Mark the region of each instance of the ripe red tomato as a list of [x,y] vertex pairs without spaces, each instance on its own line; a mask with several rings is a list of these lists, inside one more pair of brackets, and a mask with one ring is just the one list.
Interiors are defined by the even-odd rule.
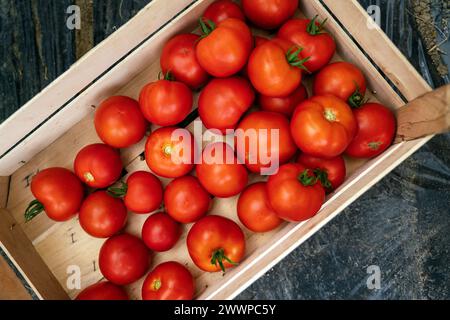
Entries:
[[211,197],[210,196],[200,183],[197,178],[189,175],[175,179],[167,185],[164,195],[164,202],[167,213],[175,220],[181,223],[191,223],[196,221],[205,215],[209,209],[211,201]]
[[112,283],[107,281],[103,281],[92,285],[86,288],[78,294],[75,300],[130,300],[127,294],[123,288],[117,286]]
[[282,222],[282,221],[271,207],[267,193],[266,187],[266,183],[260,182],[248,186],[240,195],[237,205],[237,213],[240,220],[248,229],[254,232],[268,232],[278,227]]
[[238,162],[233,150],[228,144],[219,142],[207,145],[203,151],[202,156],[201,163],[196,166],[197,177],[204,188],[211,194],[217,197],[226,198],[234,196],[240,193],[245,187],[248,181],[248,173],[244,166]]
[[129,234],[125,233],[124,234],[116,235],[105,241],[100,250],[99,255],[99,267],[101,272],[106,279],[118,285],[125,285],[130,284],[142,277],[148,269],[151,259],[149,251],[143,242],[138,238]]
[[181,228],[179,224],[173,219],[168,215],[162,212],[158,212],[148,217],[143,226],[142,231],[142,238],[147,247],[154,251],[158,252],[162,252],[167,251],[174,247],[178,241],[181,235]]
[[294,164],[291,163],[281,166],[278,173],[269,177],[267,184],[267,193],[271,205],[279,217],[285,220],[297,222],[309,219],[315,215],[320,209],[325,199],[325,191],[321,184],[309,169],[300,164]]
[[227,129],[234,129],[242,116],[253,104],[255,97],[254,91],[249,82],[245,79],[238,77],[232,77],[221,79],[213,79],[202,91],[199,97],[198,107],[199,115],[206,128],[211,129],[219,129],[224,135]]
[[344,101],[331,95],[325,95],[323,96],[316,96],[301,103],[295,110],[291,122],[291,132],[297,146],[305,153],[322,158],[333,158],[343,153],[355,135],[357,130],[357,125],[351,109]]
[[309,58],[303,65],[311,72],[316,72],[328,64],[336,51],[336,45],[332,36],[324,30],[325,21],[321,23],[317,23],[317,15],[313,20],[305,19],[292,19],[286,22],[278,31],[278,37],[288,40],[304,49],[302,55]]
[[189,254],[194,263],[203,271],[212,272],[223,271],[227,268],[233,267],[239,263],[245,254],[245,238],[244,234],[238,225],[232,220],[216,215],[209,215],[196,222],[190,230],[187,237],[187,245]]
[[93,144],[85,147],[78,152],[74,162],[74,170],[79,179],[92,188],[105,188],[111,185],[120,178],[123,168],[122,162],[118,151],[107,145],[103,144]]
[[256,90],[263,95],[271,97],[285,97],[291,94],[300,85],[302,77],[303,56],[303,52],[298,49],[290,42],[277,39],[265,43],[255,48],[250,56],[247,69],[248,76]]
[[239,5],[234,2],[230,0],[217,0],[208,6],[203,15],[204,20],[209,20],[217,24],[229,18],[233,18],[241,20],[245,22],[245,17]]
[[[345,162],[342,156],[338,156],[334,158],[328,159],[319,158],[302,153],[298,156],[297,162],[312,170],[316,169],[320,169],[322,171],[320,174],[326,173],[326,178],[321,181],[323,186],[325,187],[326,191],[330,192],[338,188],[344,182],[346,175],[346,169]],[[328,186],[327,179],[330,184]]]
[[200,38],[200,36],[193,34],[180,34],[175,36],[166,43],[161,54],[160,61],[161,68],[163,73],[166,74],[170,71],[170,72],[176,80],[184,83],[194,90],[204,85],[208,80],[209,76],[206,71],[202,68],[198,62],[195,51],[196,45]]
[[31,202],[25,212],[25,221],[29,221],[44,210],[49,218],[56,221],[65,221],[71,219],[78,212],[84,197],[84,189],[79,179],[70,171],[64,168],[59,168],[50,168],[40,171],[37,175],[33,177],[31,184],[31,192],[36,199]]
[[254,36],[254,43],[255,47],[259,46],[271,40],[268,40],[270,39],[260,36]]
[[116,96],[105,99],[96,110],[94,122],[96,131],[101,140],[105,143],[115,148],[125,148],[137,143],[144,137],[148,125],[140,110],[138,102],[128,97],[120,96]]
[[253,38],[249,28],[244,22],[238,19],[230,18],[221,22],[216,26],[200,20],[203,32],[205,35],[198,43],[196,49],[197,58],[200,64],[207,72],[215,77],[229,77],[238,72],[244,67],[253,46]]
[[276,29],[295,14],[295,12],[298,7],[298,0],[243,0],[242,3],[245,14],[256,26],[265,29]]
[[165,79],[153,82],[145,86],[141,91],[139,101],[142,112],[147,120],[159,126],[173,126],[183,121],[191,111],[193,104],[193,96],[191,91],[184,83]]
[[[155,130],[148,138],[145,148],[145,155],[146,161],[150,169],[155,173],[160,176],[168,178],[175,178],[183,176],[189,173],[194,168],[194,152],[197,151],[194,138],[188,130],[174,127],[165,127]],[[176,139],[181,136],[183,138]]]
[[270,97],[262,95],[259,95],[259,104],[264,111],[268,111],[281,113],[289,117],[291,116],[296,106],[300,103],[308,98],[308,94],[306,89],[304,85],[300,83],[300,86],[290,95],[286,97]]
[[177,262],[169,261],[156,266],[148,275],[145,280],[142,287],[142,300],[191,300],[194,298],[195,290],[195,285],[193,277],[187,268]]
[[243,119],[239,124],[236,131],[236,150],[238,158],[244,160],[247,168],[252,172],[267,175],[275,173],[278,169],[279,165],[287,162],[293,157],[297,150],[297,148],[290,132],[290,127],[288,118],[281,114],[272,112],[258,111],[250,114]]
[[366,80],[361,70],[351,63],[345,62],[335,62],[323,68],[315,77],[313,89],[315,95],[333,94],[334,95],[349,103],[353,107],[357,107],[362,104],[366,90]]
[[346,150],[346,154],[352,157],[361,158],[371,158],[379,155],[387,149],[391,145],[395,135],[396,129],[396,118],[390,109],[378,103],[368,103],[353,111],[359,128],[358,132]]
[[79,221],[82,228],[91,236],[99,238],[107,238],[112,236],[120,231],[124,227],[127,220],[127,210],[122,200],[108,195],[106,191],[98,191],[89,195],[82,204],[79,214]]

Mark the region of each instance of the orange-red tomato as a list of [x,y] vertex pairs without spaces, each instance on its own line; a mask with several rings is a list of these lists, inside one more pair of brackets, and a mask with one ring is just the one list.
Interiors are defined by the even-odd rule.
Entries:
[[230,0],[217,0],[208,6],[203,15],[204,20],[209,20],[217,24],[229,18],[233,18],[245,21],[245,17],[243,12],[238,4]]
[[331,185],[327,187],[326,185],[324,186],[327,191],[330,192],[338,188],[344,182],[346,174],[346,169],[345,162],[342,156],[338,156],[334,158],[328,159],[319,158],[309,155],[303,153],[298,156],[297,162],[312,170],[319,169],[327,174],[327,179]]
[[242,5],[246,16],[257,26],[264,29],[273,29],[277,28],[294,15],[296,10],[298,7],[298,0],[242,0]]
[[316,96],[301,103],[295,110],[291,122],[291,132],[296,144],[303,152],[317,157],[326,158],[333,158],[343,153],[357,132],[357,125],[351,109],[343,100],[331,95],[325,95],[323,96]]
[[325,199],[325,192],[320,182],[312,175],[312,171],[300,164],[289,163],[281,166],[278,173],[269,177],[267,184],[267,192],[270,204],[279,217],[285,220],[297,222],[306,220],[314,216],[320,209]]
[[127,208],[131,211],[140,214],[149,213],[157,209],[161,206],[163,198],[163,187],[161,181],[155,176],[149,172],[143,171],[137,171],[130,175],[127,180],[124,198],[124,202]]
[[224,135],[227,129],[234,129],[242,116],[251,106],[255,98],[255,93],[249,82],[245,79],[238,77],[229,77],[231,78],[214,79],[203,89],[199,97],[198,108],[199,115],[206,128],[211,129],[219,129]]
[[96,131],[101,140],[105,143],[115,148],[125,148],[137,143],[143,138],[147,129],[147,123],[139,108],[139,103],[133,99],[123,96],[115,96],[107,99],[100,104],[95,113],[95,117],[94,122]]
[[233,267],[241,261],[245,253],[245,238],[244,234],[238,225],[232,220],[216,215],[208,215],[195,223],[190,230],[186,241],[189,254],[194,263],[203,271],[211,272],[224,271],[228,268]]
[[85,147],[78,152],[74,162],[74,170],[79,179],[92,188],[105,188],[111,185],[120,178],[123,168],[122,162],[118,151],[107,145],[103,144],[93,144]]
[[308,98],[308,94],[306,89],[304,85],[300,83],[300,86],[290,95],[286,97],[270,97],[262,95],[259,95],[259,104],[264,111],[268,111],[281,113],[289,117],[291,116],[294,110],[300,102],[304,101]]
[[194,168],[194,154],[197,150],[195,146],[195,142],[191,133],[187,130],[174,127],[165,127],[155,130],[148,138],[145,148],[145,155],[146,161],[150,169],[156,174],[162,177],[171,178],[175,178],[183,176],[189,173]]
[[148,248],[154,251],[158,252],[162,252],[167,251],[174,247],[178,241],[181,235],[181,228],[179,224],[173,219],[168,215],[162,212],[158,212],[148,217],[143,226],[142,231],[142,239]]
[[127,210],[122,200],[108,195],[106,191],[97,191],[88,196],[84,201],[80,209],[79,216],[79,221],[82,228],[91,236],[99,238],[108,238],[119,232],[124,227],[127,220]]
[[167,213],[175,220],[181,223],[191,223],[197,221],[206,214],[210,206],[211,200],[210,196],[200,183],[197,178],[189,175],[175,179],[167,185],[164,195],[164,202]]
[[193,277],[187,268],[177,262],[169,261],[156,266],[147,276],[142,287],[142,300],[191,300],[194,298],[195,290],[195,285]]
[[335,62],[323,68],[315,77],[313,89],[315,95],[331,94],[336,96],[349,103],[353,107],[357,107],[362,104],[366,90],[366,80],[361,70],[351,63],[345,62]]
[[359,128],[358,132],[346,150],[347,155],[358,158],[371,158],[379,155],[387,149],[392,143],[395,136],[396,128],[396,119],[392,111],[383,105],[376,103],[368,103],[353,111]]
[[271,40],[268,40],[270,39],[260,36],[254,36],[254,43],[255,47],[259,46]]
[[25,220],[28,221],[32,219],[38,214],[44,210],[49,218],[56,221],[65,221],[70,219],[76,215],[82,203],[84,196],[84,189],[80,181],[75,174],[64,168],[50,168],[40,171],[37,175],[33,177],[31,184],[31,191],[36,199],[31,202],[25,213]]
[[196,49],[197,58],[200,64],[207,72],[215,77],[228,77],[233,75],[240,71],[245,65],[247,61],[253,45],[253,38],[249,28],[244,22],[238,19],[228,18],[212,28],[209,29],[202,20],[201,22],[203,31],[205,35],[198,43]]
[[110,282],[106,281],[101,281],[103,282],[96,283],[86,288],[78,294],[75,300],[100,300],[98,301],[107,300],[129,300],[128,296],[124,289]]
[[266,175],[275,173],[277,171],[279,164],[283,164],[289,161],[293,157],[297,150],[297,148],[290,132],[289,119],[283,115],[278,113],[262,111],[258,111],[250,114],[243,119],[239,124],[236,131],[236,149],[238,158],[244,161],[247,168],[252,172]]
[[271,207],[267,193],[266,187],[266,183],[260,182],[248,186],[240,195],[237,205],[237,213],[240,220],[248,229],[254,232],[268,232],[278,227],[282,221]]
[[196,45],[200,38],[200,35],[190,34],[179,34],[170,39],[164,46],[160,59],[161,68],[163,73],[166,74],[170,71],[170,72],[176,80],[184,83],[194,90],[202,86],[208,81],[209,75],[199,64],[195,53]]
[[217,197],[226,198],[234,196],[240,193],[245,187],[248,181],[248,173],[244,165],[240,164],[237,159],[232,148],[226,143],[217,142],[207,145],[203,151],[202,156],[201,163],[196,166],[197,177],[204,188],[211,194]]

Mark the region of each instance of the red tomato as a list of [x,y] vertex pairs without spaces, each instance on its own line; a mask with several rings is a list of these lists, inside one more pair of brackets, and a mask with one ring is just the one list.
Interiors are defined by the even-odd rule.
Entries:
[[268,232],[278,227],[282,221],[271,207],[266,190],[266,183],[260,182],[248,186],[240,195],[237,205],[237,213],[240,220],[248,229],[254,232]]
[[184,83],[194,90],[204,85],[208,80],[209,76],[206,71],[202,68],[198,62],[195,51],[196,45],[200,38],[200,36],[193,34],[181,34],[175,36],[166,43],[161,54],[160,61],[161,68],[163,73],[166,74],[170,71],[170,72],[176,80]]
[[151,258],[148,250],[144,243],[138,238],[129,234],[123,233],[125,234],[116,235],[105,241],[100,250],[99,255],[99,268],[104,277],[115,284],[122,285],[130,284],[142,277],[148,269]]
[[209,215],[196,222],[190,230],[186,239],[189,254],[194,263],[203,271],[212,272],[216,272],[222,270],[224,273],[226,268],[232,267],[240,262],[245,253],[245,238],[244,234],[238,225],[232,220],[216,215]]
[[199,97],[198,107],[199,115],[206,128],[211,129],[219,129],[224,135],[227,129],[234,129],[242,116],[251,106],[255,98],[255,93],[248,81],[239,77],[232,77],[221,79],[213,79],[202,91]]
[[305,19],[292,19],[288,21],[282,26],[278,32],[278,37],[288,40],[302,48],[303,48],[302,55],[309,58],[303,65],[311,72],[316,72],[328,64],[336,51],[336,45],[332,36],[323,29],[325,21],[321,23],[316,22],[317,16],[313,20]]
[[243,21],[233,18],[229,18],[219,23],[216,28],[213,24],[208,27],[201,19],[202,30],[205,35],[198,43],[196,50],[197,58],[200,64],[207,72],[215,77],[228,77],[240,71],[245,65],[247,61],[253,45],[253,38],[249,28]]
[[292,44],[282,40],[272,40],[259,46],[254,49],[249,59],[247,70],[248,76],[256,90],[263,95],[271,97],[285,97],[291,94],[300,85],[302,77],[302,67],[304,60],[302,60],[303,53]]
[[203,151],[202,156],[201,163],[196,166],[197,177],[204,188],[211,194],[217,197],[226,198],[234,196],[240,193],[245,187],[248,181],[248,174],[244,166],[238,162],[233,150],[228,144],[219,142],[207,145]]
[[209,20],[217,24],[229,18],[233,18],[241,20],[245,22],[245,17],[239,5],[234,2],[230,0],[217,0],[208,6],[203,15],[204,20]]
[[304,153],[323,158],[333,158],[343,153],[355,135],[357,130],[357,125],[351,109],[344,101],[331,95],[325,95],[323,96],[316,96],[301,103],[295,110],[291,122],[291,133],[297,145]]
[[289,117],[291,116],[296,106],[301,102],[308,98],[308,94],[306,89],[304,85],[300,84],[300,86],[290,95],[286,97],[270,97],[262,95],[259,95],[259,104],[264,111],[268,111],[281,113]]
[[81,227],[90,235],[99,238],[107,238],[112,236],[118,232],[124,227],[127,220],[127,210],[122,200],[108,195],[106,191],[97,191],[88,196],[83,203],[80,209],[79,220]]
[[334,95],[349,103],[353,107],[357,107],[362,104],[366,90],[366,81],[364,76],[360,69],[348,62],[335,62],[322,69],[315,77],[313,89],[315,95],[333,94]]
[[[297,162],[312,170],[316,169],[320,169],[321,171],[326,173],[326,177],[325,181],[321,181],[326,190],[330,192],[338,188],[344,182],[346,174],[346,169],[345,162],[342,156],[338,156],[334,158],[328,159],[319,158],[305,154],[304,153],[299,155]],[[327,180],[332,185],[328,185]]]
[[[150,169],[155,173],[160,176],[168,178],[175,178],[183,176],[189,173],[194,168],[194,152],[197,152],[196,148],[194,138],[188,130],[174,127],[165,127],[155,130],[148,138],[145,148],[145,155],[146,161]],[[176,139],[181,136],[183,138]]]
[[297,222],[309,219],[315,215],[320,209],[325,199],[325,193],[324,189],[317,179],[312,173],[313,172],[300,164],[294,164],[290,163],[282,166],[277,174],[270,176],[266,186],[269,200],[272,207],[281,219]]
[[396,119],[391,110],[381,104],[375,103],[368,103],[353,111],[359,128],[358,132],[346,150],[346,154],[352,157],[361,158],[371,158],[379,155],[387,149],[391,145],[395,135],[396,129]]
[[187,268],[177,262],[169,261],[159,265],[149,273],[144,282],[142,288],[142,300],[191,300],[194,298],[195,290],[195,285],[193,277]]
[[298,0],[242,0],[242,3],[245,14],[254,24],[263,29],[276,29],[295,14],[295,12],[298,7]]
[[181,223],[191,223],[197,221],[206,214],[209,209],[211,201],[211,197],[210,196],[200,183],[197,178],[188,175],[180,178],[175,179],[167,185],[164,195],[164,202],[167,213],[175,220]]
[[276,172],[280,164],[286,163],[293,157],[297,150],[297,148],[290,132],[289,120],[285,116],[278,113],[262,111],[250,113],[239,124],[236,131],[236,149],[238,158],[244,160],[247,168],[252,172],[264,175],[272,174]]
[[130,300],[127,294],[123,288],[117,286],[112,283],[107,281],[103,281],[92,285],[86,288],[78,294],[75,300]]
[[32,180],[31,185],[31,191],[36,199],[31,202],[25,212],[25,221],[29,221],[44,210],[49,218],[56,221],[65,221],[71,219],[78,212],[84,197],[84,190],[82,184],[75,174],[68,170],[63,168],[49,168],[39,172]]
[[105,143],[115,148],[125,148],[137,143],[144,137],[148,125],[140,110],[138,102],[128,97],[120,96],[116,96],[105,99],[96,110],[94,122],[96,131],[101,140]]
[[167,251],[174,247],[178,241],[181,235],[181,228],[179,224],[167,214],[160,212],[152,215],[148,217],[143,226],[142,231],[142,238],[147,247],[157,252],[162,252]]
[[119,154],[116,150],[109,146],[104,144],[93,144],[85,147],[78,152],[74,162],[74,170],[79,179],[85,183],[90,187],[95,188],[105,188],[111,185],[120,178],[123,168],[122,162]]
[[264,37],[260,36],[254,36],[254,41],[255,47],[259,46],[269,41],[270,41],[270,40]]

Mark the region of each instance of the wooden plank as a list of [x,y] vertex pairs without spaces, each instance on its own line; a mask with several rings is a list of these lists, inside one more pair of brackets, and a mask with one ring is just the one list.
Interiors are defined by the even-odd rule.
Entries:
[[17,276],[13,270],[8,264],[4,258],[0,256],[0,281],[1,285],[0,296],[0,300],[31,300],[31,297],[21,281]]
[[9,191],[10,177],[0,176],[0,208],[6,208],[7,204]]
[[8,211],[4,209],[0,209],[0,246],[14,264],[19,271],[41,300],[42,299],[67,299],[67,295],[48,267],[37,252],[21,228]]

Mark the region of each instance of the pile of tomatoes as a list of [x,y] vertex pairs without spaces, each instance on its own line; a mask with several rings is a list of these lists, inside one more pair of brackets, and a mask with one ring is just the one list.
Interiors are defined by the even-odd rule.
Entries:
[[[245,236],[239,225],[227,218],[208,213],[213,197],[227,198],[238,195],[237,216],[244,226],[254,232],[267,232],[276,228],[284,221],[303,221],[313,217],[320,209],[327,195],[345,182],[346,170],[343,155],[360,158],[370,158],[378,155],[388,148],[394,137],[396,122],[392,112],[383,105],[365,102],[366,80],[360,69],[347,62],[331,62],[336,48],[335,39],[325,30],[326,20],[293,18],[298,6],[298,0],[242,0],[242,7],[231,0],[218,0],[210,5],[200,19],[201,34],[177,34],[165,44],[160,60],[163,77],[143,87],[138,101],[128,97],[116,96],[103,101],[96,110],[94,127],[103,144],[92,144],[79,151],[74,161],[74,173],[64,168],[49,168],[38,173],[32,180],[31,190],[36,199],[28,207],[25,216],[28,221],[43,209],[52,220],[65,221],[79,213],[80,226],[92,237],[107,238],[99,253],[99,267],[107,281],[92,285],[79,294],[78,299],[128,299],[122,286],[135,282],[147,273],[151,262],[150,250],[154,252],[168,251],[176,245],[182,233],[182,224],[192,224],[186,239],[187,250],[196,266],[206,272],[223,271],[238,264],[245,255]],[[279,130],[278,144],[269,137],[259,139],[256,144],[267,147],[252,149],[247,145],[239,150],[224,142],[216,142],[206,145],[200,156],[203,161],[195,165],[193,157],[200,150],[194,139],[172,140],[173,134],[193,110],[193,90],[199,90],[198,113],[205,127],[224,135],[230,130]],[[142,287],[142,299],[193,299],[195,292],[194,280],[188,269],[178,262],[171,261],[156,266],[147,276]],[[145,159],[151,171],[135,171],[117,186],[116,182],[122,177],[123,166],[118,149],[125,148],[142,141],[150,123],[159,127],[148,136],[145,148]],[[144,223],[140,237],[121,232],[126,224],[129,211],[138,214],[151,214]],[[249,172],[257,173],[271,165],[263,160],[277,155],[278,165],[266,182],[260,182],[247,186]],[[226,162],[210,163],[204,158],[213,151],[220,159],[231,153],[233,157]],[[271,39],[253,35],[250,24],[256,28],[268,30],[274,35]],[[187,161],[174,161],[173,154],[181,146],[187,149]],[[314,78],[311,98],[302,82],[304,76]],[[157,176],[173,179],[165,189]],[[260,110],[249,110],[256,105]]]

